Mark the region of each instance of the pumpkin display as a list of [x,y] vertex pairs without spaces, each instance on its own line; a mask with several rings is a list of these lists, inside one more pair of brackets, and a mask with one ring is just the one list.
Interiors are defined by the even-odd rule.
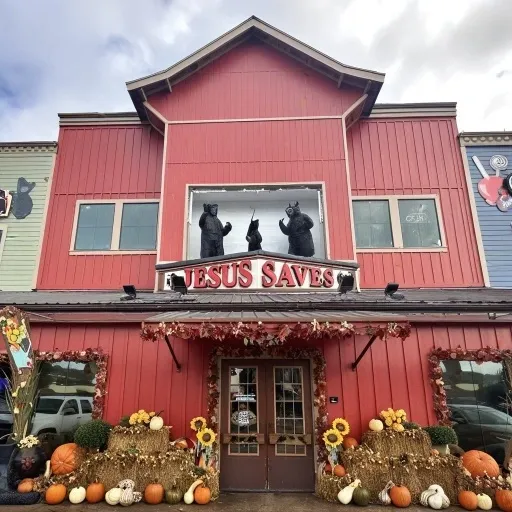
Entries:
[[498,506],[502,511],[507,512],[512,512],[512,491],[509,490],[497,489],[495,495],[496,502]]
[[393,505],[399,508],[404,508],[408,507],[411,503],[411,496],[410,492],[407,487],[400,485],[394,485],[389,492],[391,500]]
[[83,502],[85,500],[86,496],[86,490],[85,488],[80,486],[81,487],[76,487],[71,490],[69,494],[69,501],[73,504],[79,504]]
[[489,511],[492,507],[492,499],[487,494],[481,493],[477,495],[477,499],[478,507],[479,509]]
[[194,501],[194,494],[195,490],[199,485],[203,484],[203,480],[199,479],[195,481],[194,481],[190,487],[187,491],[184,496],[184,500],[185,504],[192,504]]
[[103,484],[98,482],[95,482],[90,484],[87,488],[86,493],[86,499],[88,503],[98,503],[104,500],[105,494],[105,488]]
[[159,482],[155,482],[147,485],[144,491],[144,501],[149,504],[160,504],[163,500],[165,492],[164,488]]
[[67,489],[63,484],[52,484],[46,491],[45,495],[45,499],[47,504],[54,505],[62,503],[66,497]]
[[176,488],[168,489],[165,493],[165,499],[168,504],[176,504],[180,503],[183,498],[183,494],[182,491]]
[[18,485],[17,490],[20,493],[25,493],[32,492],[34,484],[34,480],[30,478],[26,478],[21,481]]
[[473,478],[480,477],[487,475],[492,478],[498,477],[500,472],[498,464],[493,457],[484,452],[476,450],[471,450],[464,453],[462,457],[462,464],[470,473]]
[[359,444],[357,440],[355,438],[351,437],[346,437],[343,441],[343,447],[346,449],[354,448],[358,446]]
[[476,493],[469,491],[460,491],[458,494],[458,502],[462,508],[472,511],[478,509],[478,499]]
[[105,497],[105,501],[110,505],[114,506],[120,503],[121,495],[123,491],[120,488],[116,487],[111,489],[106,493]]
[[197,504],[202,505],[208,504],[211,500],[211,493],[210,489],[203,484],[199,485],[194,491],[194,500]]
[[151,420],[149,426],[151,430],[158,431],[162,429],[164,425],[164,421],[162,417],[158,415],[155,415]]
[[354,491],[352,498],[352,502],[359,506],[368,506],[370,501],[370,494],[368,490],[360,486],[357,486]]
[[335,476],[339,477],[343,477],[346,475],[346,471],[344,467],[344,466],[337,464],[339,465],[335,465],[333,471],[332,471]]
[[375,432],[380,432],[383,430],[384,426],[383,422],[381,420],[377,419],[372,419],[369,423],[369,429]]
[[74,471],[77,467],[77,463],[76,458],[78,447],[75,443],[69,443],[59,446],[53,453],[51,459],[51,470],[54,475],[65,475]]

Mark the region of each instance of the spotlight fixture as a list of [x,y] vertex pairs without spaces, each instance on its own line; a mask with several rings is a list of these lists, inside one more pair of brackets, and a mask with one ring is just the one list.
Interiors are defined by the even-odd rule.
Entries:
[[171,289],[176,292],[182,294],[180,295],[185,295],[189,292],[186,285],[184,276],[179,276],[173,273],[170,275],[170,279]]
[[497,318],[497,314],[494,312],[489,312],[488,315],[489,320],[496,320]]
[[134,285],[123,285],[123,289],[126,295],[121,297],[121,300],[131,300],[136,299],[137,295],[136,289]]
[[343,295],[345,295],[354,288],[354,278],[353,274],[345,274],[339,273],[337,277],[338,287],[338,292]]
[[385,296],[390,298],[394,300],[402,300],[405,298],[403,294],[397,292],[400,286],[396,283],[388,283],[384,291]]

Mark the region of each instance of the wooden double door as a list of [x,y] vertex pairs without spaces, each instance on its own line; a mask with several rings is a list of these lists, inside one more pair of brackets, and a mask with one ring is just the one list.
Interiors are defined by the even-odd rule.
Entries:
[[308,360],[286,360],[260,359],[256,360],[222,360],[221,371],[221,416],[220,420],[221,446],[221,489],[227,491],[314,491],[314,443],[311,392],[310,365]]

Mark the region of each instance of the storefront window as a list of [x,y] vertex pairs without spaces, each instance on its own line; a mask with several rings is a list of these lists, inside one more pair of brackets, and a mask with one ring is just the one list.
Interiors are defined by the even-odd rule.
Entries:
[[424,199],[412,200],[408,199],[398,201],[403,242],[404,248],[429,247],[437,247],[441,246],[441,239],[435,201],[434,199]]
[[441,364],[447,397],[447,401],[454,427],[459,439],[459,445],[466,451],[472,449],[482,450],[490,454],[501,464],[504,460],[506,443],[512,438],[512,413],[506,375],[502,363],[492,362],[485,362],[479,363],[471,361],[443,360]]

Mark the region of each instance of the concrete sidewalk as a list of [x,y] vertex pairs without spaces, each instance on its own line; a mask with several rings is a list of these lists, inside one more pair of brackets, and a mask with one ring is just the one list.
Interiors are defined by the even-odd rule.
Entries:
[[[142,503],[133,505],[127,509],[133,512],[160,512],[164,511],[191,512],[199,510],[217,512],[221,511],[226,512],[331,512],[343,510],[345,512],[361,512],[362,508],[350,505],[346,506],[326,502],[310,494],[294,493],[282,493],[278,494],[266,493],[238,493],[234,494],[224,493],[217,501],[205,506],[195,505],[186,505],[182,503],[175,505],[162,504],[153,506]],[[1,506],[0,512],[16,511],[39,512],[63,512],[67,510],[75,512],[113,512],[113,508],[104,502],[96,505],[85,504],[71,505],[67,500],[64,504],[51,506],[44,504],[21,507]],[[397,510],[393,507],[370,506],[363,509],[367,512],[379,512]],[[410,506],[408,512],[423,512],[426,508],[417,506]],[[452,507],[445,512],[455,511],[459,512],[463,509]],[[117,506],[116,510],[127,510],[123,507]]]

